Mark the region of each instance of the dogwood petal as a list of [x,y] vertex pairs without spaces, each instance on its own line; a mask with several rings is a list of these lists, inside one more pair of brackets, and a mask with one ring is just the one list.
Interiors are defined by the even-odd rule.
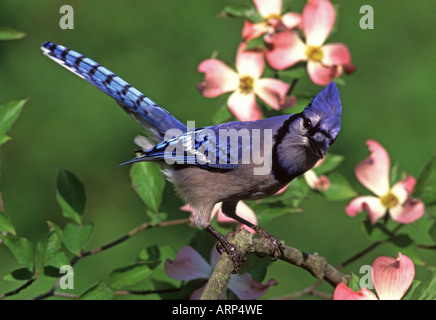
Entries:
[[351,54],[348,48],[345,44],[339,43],[330,43],[332,44],[327,44],[322,47],[323,56],[322,63],[327,66],[340,66],[347,65],[351,64]]
[[398,185],[410,194],[413,192],[416,183],[416,179],[411,175],[408,175],[407,177],[394,185],[392,189],[393,189]]
[[325,41],[330,33],[335,21],[336,15],[335,10],[333,6],[329,0],[310,0],[305,6],[303,10],[302,17],[302,28],[305,34],[306,38],[306,44],[314,46],[321,46]]
[[376,258],[372,266],[373,270],[372,274],[374,287],[380,300],[400,300],[410,286],[414,278],[415,274],[414,264],[411,259],[404,255],[398,253],[397,258],[387,257],[380,257]]
[[257,10],[262,17],[267,18],[268,16],[275,15],[279,15],[281,14],[282,6],[282,0],[253,0],[253,2]]
[[341,75],[343,69],[339,66],[324,67],[321,63],[312,61],[308,61],[307,65],[307,69],[310,79],[316,84],[322,86],[329,84],[333,79]]
[[289,31],[287,30],[274,35],[270,44],[272,48],[266,51],[266,58],[271,67],[278,70],[282,70],[287,68],[297,63],[297,62],[306,60],[306,55],[305,53],[306,47],[296,31]]
[[190,297],[189,300],[200,300],[201,297],[205,289],[207,284],[204,284],[203,286],[197,289],[192,292]]
[[282,81],[277,79],[267,78],[263,78],[255,81],[254,93],[260,98],[274,109],[279,110],[281,109],[281,105],[289,89],[290,85]]
[[367,140],[366,143],[369,146],[370,156],[358,164],[355,168],[355,174],[358,180],[368,189],[378,196],[382,196],[388,193],[389,189],[389,179],[390,159],[387,152],[377,141],[371,140]]
[[264,22],[257,23],[255,24],[249,21],[245,21],[244,24],[242,31],[242,36],[243,40],[247,42],[252,39],[256,38],[265,33],[269,32],[273,30],[271,26],[268,25],[268,23]]
[[189,212],[191,213],[189,219],[189,226],[193,227],[197,227],[195,223],[195,210],[190,204],[186,204],[179,208],[179,209],[183,211]]
[[238,74],[223,62],[217,59],[208,59],[201,62],[198,67],[198,71],[205,73],[205,77],[204,81],[197,86],[198,90],[206,97],[211,98],[218,96],[224,93],[237,90],[239,83],[239,78]]
[[315,189],[321,192],[323,192],[329,189],[330,187],[330,180],[324,175],[318,176],[313,169],[311,169],[304,173],[304,177],[306,182],[311,189]]
[[210,259],[210,263],[212,267],[213,268],[214,268],[221,256],[221,255],[216,248],[216,245],[215,245],[211,248]]
[[270,287],[278,284],[275,279],[271,279],[265,284],[260,283],[253,279],[249,273],[244,273],[242,274],[231,275],[228,284],[228,289],[234,292],[237,297],[241,300],[252,300],[256,299],[264,294],[268,291]]
[[342,283],[340,283],[335,289],[333,296],[333,300],[378,300],[374,293],[367,289],[362,288],[357,292],[356,292],[349,288],[346,284]]
[[263,114],[258,107],[256,102],[256,98],[254,93],[248,94],[244,94],[237,91],[232,93],[228,100],[228,106],[231,112],[241,121],[246,121],[259,120],[263,118]]
[[290,12],[289,12],[282,15],[281,20],[284,26],[288,29],[292,29],[297,27],[300,26],[302,17],[301,14]]
[[289,186],[289,183],[286,185],[278,191],[274,194],[276,195],[279,195],[285,192]]
[[238,48],[237,52],[236,61],[236,69],[240,77],[241,76],[248,75],[256,79],[260,78],[264,70],[265,64],[263,56],[263,51],[245,50],[246,46],[246,43],[241,43]]
[[364,210],[367,211],[371,222],[373,224],[385,215],[387,210],[381,203],[379,198],[372,196],[363,196],[355,198],[351,201],[345,209],[346,213],[350,216],[353,217],[358,213]]
[[207,262],[196,250],[189,246],[183,246],[179,251],[174,261],[167,259],[164,266],[167,273],[172,278],[180,280],[207,279],[209,278],[212,272],[212,268]]
[[422,217],[424,213],[425,209],[424,203],[420,200],[415,200],[410,198],[402,205],[398,205],[393,208],[391,208],[389,212],[392,219],[400,223],[405,224],[412,223]]

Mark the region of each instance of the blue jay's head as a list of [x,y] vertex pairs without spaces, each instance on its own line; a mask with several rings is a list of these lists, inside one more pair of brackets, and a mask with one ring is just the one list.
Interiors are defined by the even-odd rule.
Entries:
[[325,156],[330,145],[333,144],[340,130],[341,122],[341,114],[342,110],[339,92],[334,82],[330,82],[330,84],[321,91],[315,98],[310,105],[306,107],[304,111],[300,114],[301,118],[299,122],[299,129],[302,136],[306,138],[307,146],[319,159],[323,158]]

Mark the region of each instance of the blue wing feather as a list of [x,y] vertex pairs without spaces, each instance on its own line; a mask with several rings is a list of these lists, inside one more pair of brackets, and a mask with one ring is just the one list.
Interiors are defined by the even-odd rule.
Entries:
[[[168,140],[166,140],[143,152],[136,158],[123,164],[144,161],[161,161],[170,160],[178,164],[193,165],[202,168],[232,169],[236,167],[241,157],[241,150],[236,150],[238,154],[232,154],[229,140],[224,146],[220,146],[215,136],[206,138],[202,136],[203,128],[186,133]],[[170,154],[166,153],[168,147],[172,150]]]

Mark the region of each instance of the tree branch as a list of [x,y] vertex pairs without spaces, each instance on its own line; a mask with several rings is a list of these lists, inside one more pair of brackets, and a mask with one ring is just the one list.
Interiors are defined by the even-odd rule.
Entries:
[[[325,258],[316,254],[309,254],[295,248],[286,245],[282,255],[279,259],[304,269],[320,280],[323,280],[335,287],[342,282],[347,283],[350,277],[343,274],[338,270],[329,264]],[[212,274],[200,299],[207,300],[213,300],[218,299],[225,288],[233,269],[233,264],[226,253],[224,252],[216,265]],[[242,229],[229,235],[228,241],[237,247],[244,255],[248,253],[265,256],[274,257],[268,242],[264,239],[260,238],[255,238],[250,233]]]

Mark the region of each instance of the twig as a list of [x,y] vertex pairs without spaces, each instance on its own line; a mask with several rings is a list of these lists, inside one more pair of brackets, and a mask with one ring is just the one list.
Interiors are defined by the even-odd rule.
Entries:
[[119,290],[114,292],[116,296],[117,295],[145,295],[152,294],[169,293],[176,292],[181,290],[181,288],[169,288],[171,289],[155,290]]
[[388,238],[387,240],[379,241],[377,241],[373,243],[369,246],[351,257],[342,263],[337,266],[337,270],[341,270],[353,262],[360,258],[374,249],[380,245],[390,240]]
[[182,224],[188,224],[190,219],[178,219],[176,220],[162,221],[154,225],[149,222],[147,222],[133,229],[125,235],[114,241],[95,249],[85,252],[81,253],[81,255],[77,258],[80,258],[95,254],[103,251],[113,247],[129,239],[133,236],[142,231],[155,227],[161,227],[177,225]]
[[417,247],[423,249],[436,250],[436,245],[419,244],[418,245],[417,243]]
[[[274,300],[291,300],[310,295],[313,296],[322,298],[327,300],[331,300],[332,298],[332,294],[318,291],[314,290],[313,286],[306,288],[305,289],[291,294],[285,295],[275,298],[271,299]],[[319,281],[320,284],[323,281]]]
[[37,278],[35,278],[28,280],[28,281],[18,288],[3,294],[0,294],[0,300],[8,296],[16,295],[17,294],[31,285],[36,279]]

